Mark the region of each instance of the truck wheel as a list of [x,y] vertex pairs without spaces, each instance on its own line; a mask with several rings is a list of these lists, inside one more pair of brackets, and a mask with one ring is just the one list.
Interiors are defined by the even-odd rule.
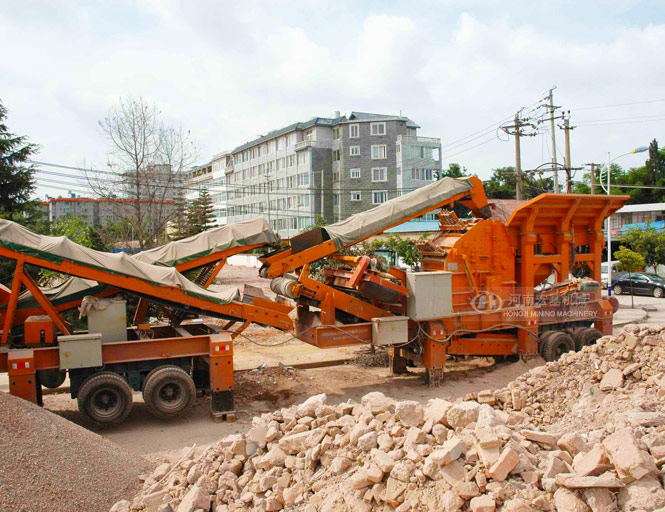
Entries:
[[586,329],[582,336],[583,346],[594,345],[598,339],[603,336],[602,332],[597,329],[591,328],[586,328]]
[[564,353],[576,350],[575,349],[575,344],[571,336],[561,331],[557,331],[552,335],[547,338],[543,348],[543,356],[546,361],[549,362],[558,360]]
[[539,336],[539,353],[544,359],[544,348],[546,344],[548,339],[553,335],[557,333],[557,331],[555,331],[549,330],[551,331],[546,331]]
[[66,371],[58,369],[49,369],[47,370],[38,370],[37,373],[38,379],[40,384],[47,388],[52,389],[58,388],[59,386],[63,384],[66,378]]
[[96,423],[102,425],[115,425],[124,421],[129,414],[132,406],[132,390],[124,378],[114,372],[99,372],[88,377],[79,388],[77,397],[79,411]]
[[585,344],[584,339],[585,334],[589,328],[585,327],[580,327],[572,330],[570,334],[574,342],[575,347],[575,351],[581,350]]
[[151,371],[146,378],[143,388],[143,398],[148,408],[155,417],[164,419],[178,415],[188,408],[196,395],[196,390],[194,382],[190,375],[181,368],[169,365],[156,368]]

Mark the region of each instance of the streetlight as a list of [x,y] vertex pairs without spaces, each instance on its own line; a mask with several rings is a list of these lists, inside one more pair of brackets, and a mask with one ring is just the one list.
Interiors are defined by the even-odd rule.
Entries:
[[[608,296],[611,296],[612,266],[611,261],[612,261],[611,246],[611,214],[607,219],[607,257],[608,271],[607,276]],[[610,152],[608,152],[608,161],[606,169],[607,175],[607,181],[606,192],[609,197],[611,188],[610,178],[611,176],[610,167],[612,162],[624,156],[631,154],[645,152],[649,150],[649,147],[645,146],[640,146],[626,153],[620,155],[611,160],[610,156]],[[602,175],[600,180],[601,186],[603,186]]]

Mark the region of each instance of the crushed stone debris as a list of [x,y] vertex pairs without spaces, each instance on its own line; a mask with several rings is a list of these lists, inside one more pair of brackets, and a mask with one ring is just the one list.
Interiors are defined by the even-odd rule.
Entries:
[[665,511],[665,325],[628,325],[616,336],[604,336],[593,345],[525,373],[503,389],[489,390],[451,402],[437,397],[424,405],[413,401],[397,401],[379,392],[368,393],[360,401],[329,405],[325,393],[309,397],[305,402],[254,418],[249,432],[226,437],[196,456],[192,449],[173,464],[160,465],[145,481],[141,493],[115,504],[111,512],[151,511],[156,512],[211,512],[300,510],[310,512],[355,511],[470,511],[474,512],[585,511]]
[[0,391],[0,451],[2,458],[0,465],[0,512],[88,511],[95,512],[107,511],[120,498],[138,492],[141,488],[140,475],[147,472],[151,465],[144,459],[97,435],[31,403]]

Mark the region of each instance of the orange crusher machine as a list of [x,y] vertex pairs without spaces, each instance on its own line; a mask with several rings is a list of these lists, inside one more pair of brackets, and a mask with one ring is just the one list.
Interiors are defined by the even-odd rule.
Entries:
[[[540,352],[548,362],[612,332],[612,316],[619,304],[614,300],[601,297],[600,280],[602,250],[605,244],[602,223],[629,198],[625,196],[543,194],[519,206],[506,222],[490,218],[487,199],[481,181],[474,177],[466,179],[446,178],[343,221],[291,238],[289,248],[263,257],[262,275],[272,279],[271,288],[278,294],[293,300],[297,309],[296,334],[301,340],[321,348],[362,343],[389,346],[393,373],[405,373],[408,364],[424,366],[427,384],[436,385],[441,381],[447,357],[468,355],[485,356],[531,356]],[[380,268],[372,258],[348,256],[352,246],[390,228],[439,208],[440,230],[428,238],[415,242],[422,258],[420,271],[405,271],[394,267]],[[474,219],[462,221],[449,209],[457,203],[470,208]],[[324,257],[323,279],[313,279],[310,265]]]
[[[266,226],[227,226],[156,249],[142,256],[145,261],[122,254],[112,255],[81,247],[66,239],[37,235],[9,221],[0,220],[0,257],[15,260],[16,266],[11,289],[0,290],[0,315],[2,331],[0,346],[0,371],[9,373],[10,393],[40,404],[42,386],[57,387],[63,382],[65,370],[69,375],[71,396],[78,399],[79,409],[94,422],[107,425],[121,423],[131,411],[132,391],[141,391],[149,410],[162,419],[177,415],[189,406],[198,388],[211,394],[213,418],[234,419],[233,338],[252,322],[285,330],[293,328],[289,313],[292,308],[246,293],[241,297],[238,291],[217,293],[206,290],[229,256],[278,242],[277,236]],[[113,320],[122,333],[116,337],[95,332],[74,332],[60,314],[80,305],[84,296],[107,297],[121,292],[140,297],[134,326],[126,328],[126,315]],[[27,270],[27,265],[72,276],[63,287],[53,290],[39,288]],[[170,325],[154,326],[143,324],[148,302],[155,302],[166,311]],[[222,328],[201,323],[181,323],[184,318],[193,315],[203,315],[227,320]],[[190,271],[194,282],[187,280],[179,271]],[[202,249],[201,238],[207,238],[207,242]],[[242,238],[249,228],[252,235]]]

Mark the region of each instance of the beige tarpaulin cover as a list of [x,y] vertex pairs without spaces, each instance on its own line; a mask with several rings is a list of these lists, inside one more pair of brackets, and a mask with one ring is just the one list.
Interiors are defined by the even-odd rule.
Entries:
[[[86,266],[102,270],[120,276],[130,276],[158,286],[170,286],[180,288],[184,293],[214,302],[224,304],[229,303],[239,298],[239,291],[235,289],[214,293],[196,285],[187,279],[174,268],[157,266],[142,262],[123,253],[112,254],[83,247],[64,237],[54,237],[38,235],[11,221],[0,219],[0,245],[23,254],[35,256],[52,262],[71,261]],[[122,289],[122,279],[118,279],[113,285]]]
[[245,246],[259,244],[274,244],[279,242],[279,238],[271,229],[266,219],[258,218],[211,229],[187,238],[169,243],[159,247],[137,253],[133,257],[137,260],[153,264],[168,266],[173,266],[214,253],[240,246]]
[[473,187],[468,180],[448,177],[415,190],[409,193],[386,202],[370,210],[356,214],[340,222],[324,227],[337,248],[340,249],[404,221],[408,218],[451,197],[469,190]]
[[[173,266],[190,260],[235,247],[258,244],[271,244],[279,242],[279,238],[270,227],[267,221],[263,218],[259,218],[215,228],[150,250],[143,251],[131,256],[138,260],[156,265]],[[85,295],[98,293],[95,288],[101,290],[105,287],[94,281],[73,277],[54,287],[40,289],[54,305],[80,299]],[[37,305],[30,292],[26,290],[21,295],[19,299],[19,307],[29,307]]]

